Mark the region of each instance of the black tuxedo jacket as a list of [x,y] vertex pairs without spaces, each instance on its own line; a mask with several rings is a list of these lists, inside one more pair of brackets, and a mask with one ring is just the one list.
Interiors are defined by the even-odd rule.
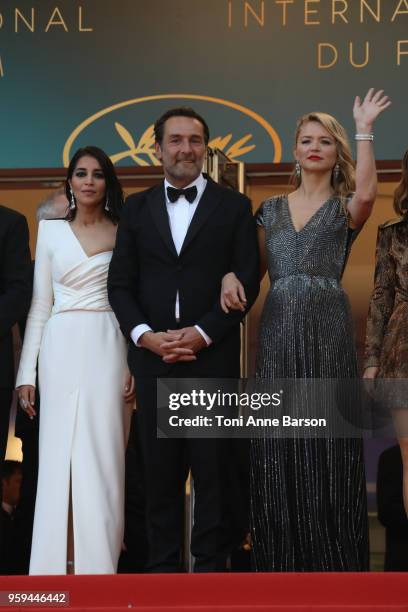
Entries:
[[234,311],[225,315],[220,306],[221,279],[228,271],[234,271],[245,287],[249,309],[259,292],[259,267],[256,229],[249,200],[246,196],[221,187],[208,178],[207,186],[195,211],[179,256],[176,251],[172,238],[165,201],[164,184],[130,196],[126,201],[119,226],[108,278],[109,299],[124,334],[128,337],[132,329],[139,324],[146,323],[156,332],[175,328],[175,309],[176,295],[179,290],[181,327],[199,325],[212,340],[213,344],[199,352],[197,361],[169,366],[158,356],[144,349],[135,347],[132,340],[129,345],[129,365],[134,376],[164,376],[169,374],[177,376],[239,377],[239,325],[244,313]]
[[29,238],[27,222],[24,216],[17,212],[8,208],[0,206],[0,365],[0,387],[9,388],[14,387],[14,361],[11,329],[15,323],[25,316],[30,305],[31,295],[31,260],[29,248]]

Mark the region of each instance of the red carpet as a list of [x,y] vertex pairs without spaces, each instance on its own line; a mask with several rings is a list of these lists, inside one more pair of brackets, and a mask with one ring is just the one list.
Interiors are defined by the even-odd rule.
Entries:
[[186,574],[94,576],[0,577],[0,591],[26,591],[35,592],[42,591],[69,592],[70,603],[67,607],[32,604],[23,606],[0,606],[0,610],[72,610],[88,612],[107,612],[133,609],[138,612],[207,612],[211,611],[234,612],[307,612],[316,611],[357,612],[408,611],[408,585],[407,574],[368,573],[364,574],[213,574],[191,575]]

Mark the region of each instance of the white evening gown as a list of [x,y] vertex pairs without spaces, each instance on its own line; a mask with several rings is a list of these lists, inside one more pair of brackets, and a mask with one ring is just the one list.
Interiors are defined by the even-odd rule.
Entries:
[[122,541],[124,524],[124,471],[125,448],[130,416],[122,398],[126,360],[126,344],[107,298],[107,275],[112,252],[103,252],[88,258],[66,220],[48,220],[40,222],[37,244],[32,305],[28,317],[24,343],[16,386],[26,384],[35,385],[37,358],[40,395],[39,472],[30,567],[30,575],[66,574],[69,489],[71,479],[75,556],[75,574],[115,574]]

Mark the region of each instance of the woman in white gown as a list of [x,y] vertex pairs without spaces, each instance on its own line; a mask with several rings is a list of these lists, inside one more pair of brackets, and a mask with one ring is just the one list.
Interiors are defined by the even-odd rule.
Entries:
[[37,358],[41,408],[39,450],[39,473],[29,574],[88,574],[115,573],[122,543],[124,518],[124,468],[125,448],[134,383],[127,370],[125,341],[108,301],[106,283],[123,197],[122,190],[111,162],[104,152],[95,147],[86,147],[75,154],[68,169],[66,189],[71,204],[66,219],[40,221],[37,243],[32,304],[29,313],[17,382],[20,404],[31,417],[35,417],[35,391]]

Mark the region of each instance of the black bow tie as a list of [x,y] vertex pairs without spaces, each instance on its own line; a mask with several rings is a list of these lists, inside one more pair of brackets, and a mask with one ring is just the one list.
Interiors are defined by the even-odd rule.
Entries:
[[167,195],[169,200],[173,203],[177,201],[182,195],[187,199],[190,204],[196,199],[198,191],[196,186],[192,186],[186,189],[178,189],[168,186],[167,189]]

